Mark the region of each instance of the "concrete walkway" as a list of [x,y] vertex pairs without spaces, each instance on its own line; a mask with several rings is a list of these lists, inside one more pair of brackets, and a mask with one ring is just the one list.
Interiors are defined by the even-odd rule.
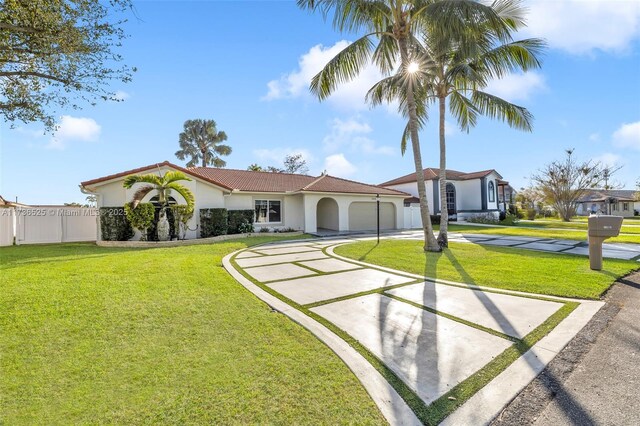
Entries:
[[[449,241],[454,242],[472,243],[486,245],[508,247],[558,253],[564,253],[588,256],[588,243],[584,241],[546,238],[519,236],[511,236],[467,233],[449,233]],[[603,257],[630,260],[632,259],[640,261],[640,244],[618,243],[603,243]],[[388,236],[391,238],[406,239],[417,239],[421,240],[424,238],[422,231],[406,231]]]
[[[273,297],[264,290],[275,292],[278,298],[289,306],[283,313],[292,317],[309,312],[320,316],[359,342],[371,354],[380,360],[428,406],[489,363],[513,344],[534,330],[564,305],[568,299],[532,296],[521,293],[482,288],[462,283],[429,280],[424,277],[341,258],[333,253],[333,246],[353,242],[355,238],[329,240],[305,240],[264,245],[245,250],[225,259],[224,264],[234,277],[260,298],[273,305]],[[486,424],[538,374],[600,308],[601,302],[578,301],[580,305],[550,333],[445,420],[444,424]],[[368,375],[358,375],[360,380],[391,424],[412,423],[415,419],[408,419],[404,403],[396,400],[397,407],[371,392],[376,387],[368,382]],[[340,351],[313,329],[315,321],[308,316],[304,323],[295,318],[340,355]],[[350,365],[348,360],[341,356],[354,372],[362,370]]]

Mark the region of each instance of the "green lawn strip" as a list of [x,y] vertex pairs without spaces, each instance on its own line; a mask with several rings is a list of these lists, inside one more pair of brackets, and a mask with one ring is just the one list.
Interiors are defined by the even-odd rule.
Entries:
[[604,259],[602,271],[594,271],[589,268],[589,262],[587,257],[568,254],[544,252],[514,248],[450,242],[449,248],[440,253],[425,253],[422,248],[423,242],[412,240],[382,240],[379,245],[370,241],[358,242],[337,247],[334,252],[341,256],[389,268],[436,279],[487,287],[564,297],[598,299],[615,280],[635,270],[640,269],[638,262],[615,259]]
[[460,383],[429,406],[429,411],[426,417],[426,421],[422,419],[425,423],[435,425],[440,423],[450,414],[486,385],[532,347],[540,340],[550,332],[564,319],[580,305],[575,302],[566,302],[560,309],[534,330],[522,339],[516,342],[471,376]]
[[[568,230],[563,230],[565,231],[522,226],[507,226],[491,227],[469,225],[449,224],[449,232],[475,234],[503,235],[510,236],[526,236],[544,238],[563,239],[581,241],[587,242],[586,230],[584,233]],[[640,244],[640,234],[636,235],[622,235],[605,240],[611,243],[631,243]],[[435,227],[436,231],[439,228]]]
[[146,249],[105,248],[89,244],[14,246],[0,249],[0,392],[2,396],[1,423],[14,424],[152,424],[290,424],[304,420],[316,424],[354,423],[385,424],[384,418],[356,378],[335,355],[308,332],[282,315],[275,315],[224,271],[220,260],[229,253],[257,244],[275,240],[273,235],[204,245]]
[[[547,334],[574,310],[580,304],[573,302],[563,302],[553,299],[535,296],[531,298],[563,303],[562,307],[542,324],[521,340],[502,333],[465,320],[386,293],[387,290],[423,282],[422,279],[411,282],[371,290],[324,301],[301,305],[249,276],[235,261],[236,254],[231,260],[232,265],[246,278],[265,291],[317,321],[332,331],[356,350],[389,382],[421,421],[428,425],[435,425],[439,423],[463,403],[516,360],[538,341]],[[429,405],[425,404],[423,400],[376,356],[354,338],[344,331],[323,317],[310,310],[314,307],[375,293],[380,293],[386,296],[455,321],[513,342],[514,344],[478,371],[466,379],[440,398]],[[355,244],[370,243],[366,242],[345,244],[336,248],[347,247]],[[450,401],[449,396],[456,399]]]

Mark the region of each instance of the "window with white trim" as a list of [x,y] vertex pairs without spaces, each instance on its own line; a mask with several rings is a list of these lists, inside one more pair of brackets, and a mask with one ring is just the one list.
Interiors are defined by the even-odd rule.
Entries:
[[489,202],[494,202],[495,200],[495,186],[493,182],[494,181],[490,181],[488,185],[488,196]]
[[629,204],[628,202],[624,202],[623,205],[623,211],[628,211],[629,209]]
[[281,200],[255,200],[255,223],[277,223],[281,222]]

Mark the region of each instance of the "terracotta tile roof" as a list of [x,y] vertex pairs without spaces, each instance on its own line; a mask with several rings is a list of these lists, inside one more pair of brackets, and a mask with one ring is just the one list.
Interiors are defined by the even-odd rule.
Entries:
[[326,175],[316,177],[298,174],[277,173],[204,167],[183,168],[166,161],[80,183],[84,187],[134,174],[147,172],[162,166],[170,167],[218,186],[230,190],[250,192],[268,192],[279,193],[303,191],[308,192],[351,193],[361,194],[407,196],[408,194],[398,191]]
[[191,176],[197,177],[210,183],[229,190],[234,189],[219,182],[210,179],[195,173],[194,173],[193,169],[189,169],[178,166],[167,161],[161,163],[157,163],[142,167],[94,179],[82,182],[81,181],[81,186],[86,187],[114,179],[153,170],[165,166],[167,166]]
[[[447,175],[447,180],[466,180],[482,178],[494,172],[501,178],[502,176],[493,169],[468,173],[447,169],[446,173]],[[380,184],[380,186],[388,186],[416,182],[415,172],[413,172],[392,180]],[[426,168],[424,171],[425,180],[435,180],[439,178],[439,169],[433,168]]]
[[264,172],[204,167],[197,167],[189,170],[198,175],[216,181],[221,182],[227,187],[242,191],[259,192],[289,192],[296,191],[313,182],[316,178],[311,176],[295,174]]
[[335,177],[328,175],[322,175],[310,184],[301,189],[304,191],[315,192],[355,193],[357,194],[386,195],[406,196],[406,193],[377,186]]

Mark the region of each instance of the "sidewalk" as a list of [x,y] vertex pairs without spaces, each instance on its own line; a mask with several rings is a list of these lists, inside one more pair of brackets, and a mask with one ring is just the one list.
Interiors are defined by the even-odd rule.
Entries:
[[541,426],[581,424],[585,425],[601,424],[620,425],[640,425],[640,406],[637,400],[640,387],[640,292],[640,271],[631,276],[616,283],[607,294],[605,306],[576,337],[549,365],[541,375],[534,381],[506,408],[492,425],[533,424]]

